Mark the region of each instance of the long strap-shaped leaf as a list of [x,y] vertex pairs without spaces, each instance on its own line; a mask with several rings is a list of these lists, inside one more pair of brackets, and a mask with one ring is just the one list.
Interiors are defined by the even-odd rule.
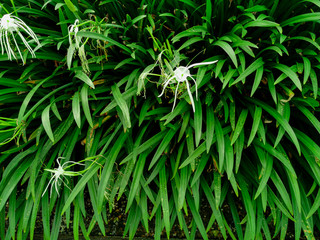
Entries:
[[211,45],[215,45],[218,46],[224,50],[229,56],[233,63],[234,63],[235,67],[238,67],[238,64],[235,52],[231,46],[230,45],[230,44],[224,41],[220,40],[219,40],[215,42]]
[[118,42],[109,37],[105,36],[102,34],[97,33],[93,32],[85,32],[81,31],[76,34],[80,37],[83,37],[95,39],[105,41],[110,43],[111,44],[115,45],[119,47],[128,53],[131,54],[132,51],[129,48]]
[[301,155],[301,151],[298,139],[297,138],[295,133],[290,125],[286,119],[282,116],[274,109],[267,104],[257,99],[245,98],[254,104],[256,104],[260,106],[277,120],[279,123],[286,131],[290,137],[292,141],[296,147],[299,154],[300,155]]
[[[299,90],[302,91],[302,86],[300,81],[296,73],[289,67],[283,64],[277,64],[273,67],[279,70],[289,77]],[[277,82],[274,83],[277,84]]]
[[[54,77],[57,73],[59,69],[63,67],[62,65],[57,68],[56,68],[52,74],[53,75],[51,75],[43,80],[34,87],[28,94],[24,100],[21,106],[18,116],[18,124],[20,124],[22,120],[25,120],[26,118],[26,116],[24,116],[24,114],[29,103],[32,97],[39,87],[47,81]],[[48,96],[47,94],[46,98]],[[27,115],[29,114],[25,114]]]
[[164,138],[160,144],[156,152],[153,157],[149,166],[148,170],[150,170],[160,157],[162,155],[164,151],[167,147],[174,136],[178,128],[174,128],[176,129],[171,129],[169,130]]
[[168,240],[170,236],[170,214],[168,198],[167,185],[166,168],[164,167],[163,166],[159,173],[160,189],[161,203],[162,207],[163,215],[164,222]]
[[228,238],[227,237],[226,233],[226,229],[224,223],[222,215],[219,209],[219,206],[216,206],[216,201],[213,195],[212,191],[208,185],[208,184],[205,178],[203,177],[201,177],[201,186],[204,192],[209,203],[213,213],[216,218],[216,219],[222,235],[223,235],[224,239]]
[[188,205],[190,209],[194,220],[203,239],[208,240],[208,237],[204,227],[203,222],[200,216],[199,211],[197,211],[194,201],[189,192],[188,191],[186,196],[188,204]]
[[[242,72],[238,78],[233,82],[232,83],[231,85],[233,85],[239,82],[244,79],[248,76],[255,71],[259,69],[263,66],[264,62],[263,63],[262,57],[261,57],[256,60]],[[263,71],[263,68],[262,69]]]
[[291,24],[300,23],[304,23],[310,21],[318,21],[320,18],[320,14],[319,12],[315,12],[313,13],[308,13],[299,15],[288,19],[282,22],[281,25],[283,27]]
[[118,86],[116,85],[118,84],[114,84],[111,88],[112,89],[112,93],[116,102],[120,108],[122,112],[124,119],[124,126],[128,127],[126,128],[131,128],[130,114],[128,106],[122,95]]

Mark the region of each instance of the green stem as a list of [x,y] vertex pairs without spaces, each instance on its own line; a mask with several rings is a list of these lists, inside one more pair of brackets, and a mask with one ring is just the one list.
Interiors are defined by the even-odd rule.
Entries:
[[3,8],[7,14],[11,13],[6,9],[2,3],[0,3],[1,8]]
[[10,0],[11,3],[14,10],[16,16],[18,16],[17,13],[16,8],[14,2],[14,0]]

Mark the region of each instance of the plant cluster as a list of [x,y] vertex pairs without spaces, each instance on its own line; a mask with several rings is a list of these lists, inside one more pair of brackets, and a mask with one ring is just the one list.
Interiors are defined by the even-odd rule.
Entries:
[[[107,212],[114,210],[115,202],[126,198],[127,223],[123,235],[133,239],[139,225],[150,232],[150,221],[155,221],[154,238],[158,239],[165,234],[169,239],[173,225],[179,225],[187,239],[194,239],[197,233],[204,239],[208,239],[208,231],[217,226],[223,239],[285,239],[289,231],[297,240],[303,236],[308,239],[319,237],[320,223],[320,141],[319,102],[320,0],[170,0],[102,0],[98,1],[80,0],[3,0],[0,4],[0,151],[0,220],[0,239],[34,239],[37,217],[42,217],[44,239],[58,239],[62,219],[72,228],[75,240],[82,234],[87,240],[95,226],[106,236]],[[206,222],[198,212],[205,201],[209,206],[210,219]],[[87,198],[94,213],[87,226],[88,215]],[[230,211],[228,217],[223,210],[226,205]]]

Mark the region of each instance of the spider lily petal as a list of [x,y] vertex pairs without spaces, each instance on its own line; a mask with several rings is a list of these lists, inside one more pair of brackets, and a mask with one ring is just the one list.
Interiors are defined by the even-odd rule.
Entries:
[[204,65],[208,65],[213,64],[219,61],[217,60],[208,62],[197,63],[193,64],[188,67],[188,69],[196,66]]
[[190,92],[190,87],[188,81],[186,81],[187,89],[188,94],[190,99],[193,110],[194,113],[195,111],[195,106],[191,91]]
[[163,89],[161,93],[158,97],[161,97],[163,95],[164,91],[168,85],[171,81],[173,78],[174,80],[174,76],[170,78],[164,83],[164,85]]

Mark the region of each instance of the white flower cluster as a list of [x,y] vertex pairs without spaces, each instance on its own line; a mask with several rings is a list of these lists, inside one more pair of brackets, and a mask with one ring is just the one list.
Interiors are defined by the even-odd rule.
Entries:
[[[165,50],[163,50],[158,56],[157,60],[154,65],[150,65],[140,74],[138,82],[138,89],[142,88],[141,85],[144,86],[144,81],[148,75],[160,76],[160,81],[163,81],[163,88],[161,94],[157,97],[161,97],[164,93],[166,88],[171,84],[176,84],[175,89],[174,99],[174,103],[172,108],[172,112],[174,110],[178,93],[179,85],[185,83],[186,85],[186,89],[192,105],[193,112],[195,112],[195,106],[188,79],[189,77],[193,81],[195,85],[196,95],[196,99],[198,99],[198,93],[197,89],[198,87],[196,81],[192,76],[190,72],[190,69],[197,66],[210,65],[218,62],[218,60],[206,62],[196,63],[189,66],[177,66],[180,60],[179,53],[175,54],[174,60],[169,63],[169,62],[165,60],[167,68],[164,67],[162,60],[162,56]],[[160,75],[151,73],[156,66],[160,66],[161,73]]]
[[28,42],[24,36],[21,32],[23,31],[30,37],[40,46],[40,43],[37,37],[30,27],[19,18],[10,14],[6,14],[1,17],[0,22],[0,39],[1,53],[3,54],[6,52],[9,60],[12,60],[12,58],[17,59],[16,55],[12,47],[13,43],[17,49],[20,57],[25,65],[23,57],[16,39],[15,34],[18,34],[23,43],[27,48],[30,53],[31,53],[32,57],[36,57],[34,51],[30,46]]
[[169,84],[176,81],[177,85],[175,91],[174,103],[173,105],[172,112],[174,109],[176,104],[176,100],[178,92],[179,84],[185,82],[186,84],[187,90],[191,103],[193,110],[194,113],[195,111],[195,106],[191,91],[190,90],[190,86],[188,81],[188,77],[192,79],[196,87],[196,99],[198,99],[197,85],[196,81],[192,76],[189,69],[196,66],[213,64],[217,62],[219,60],[215,60],[215,61],[208,62],[198,63],[193,64],[187,67],[182,66],[175,68],[172,75],[168,77],[167,78],[165,82],[162,84],[164,85],[163,89],[161,93],[158,97],[161,97],[164,93],[165,90],[168,85]]
[[85,43],[82,43],[82,38],[78,35],[79,29],[79,20],[77,19],[76,18],[75,22],[68,27],[69,45],[67,61],[67,63],[69,70],[71,67],[72,59],[76,49],[77,51],[78,49],[78,55],[80,59],[82,67],[84,72],[88,74],[90,73],[90,70],[88,64],[84,47],[85,47]]
[[67,171],[65,170],[71,166],[65,166],[68,164],[76,165],[74,164],[82,165],[86,165],[77,162],[71,161],[67,161],[61,165],[59,161],[59,159],[63,159],[63,157],[60,157],[56,159],[56,160],[58,164],[58,168],[50,169],[43,169],[45,170],[52,173],[52,176],[48,183],[48,184],[43,193],[42,196],[43,198],[43,196],[47,190],[51,182],[50,194],[50,198],[51,198],[53,185],[54,187],[55,185],[55,189],[59,197],[59,193],[58,186],[60,186],[62,182],[63,183],[70,189],[63,179],[64,177],[68,184],[68,178],[67,180],[66,176],[77,176],[81,175],[81,173],[72,171]]

